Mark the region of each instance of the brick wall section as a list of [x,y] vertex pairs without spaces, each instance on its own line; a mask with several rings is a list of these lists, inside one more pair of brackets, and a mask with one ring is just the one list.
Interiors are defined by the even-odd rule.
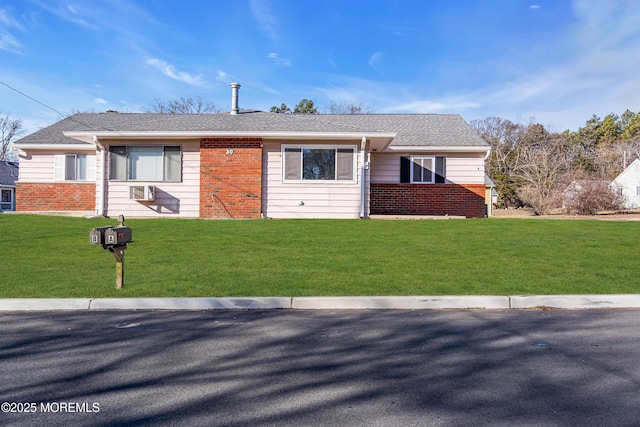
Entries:
[[262,203],[262,140],[258,138],[208,138],[200,140],[200,218],[260,218]]
[[95,183],[76,183],[72,182],[58,183],[22,183],[18,182],[16,185],[16,210],[25,212],[32,211],[95,211],[96,191],[96,187]]
[[470,218],[479,218],[485,216],[485,184],[469,184],[465,185],[445,184],[424,185],[418,184],[375,184],[371,183],[370,213],[382,215],[440,215],[463,216]]

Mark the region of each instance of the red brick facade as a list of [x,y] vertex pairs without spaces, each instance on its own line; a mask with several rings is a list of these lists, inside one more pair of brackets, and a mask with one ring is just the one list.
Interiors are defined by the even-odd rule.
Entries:
[[260,218],[262,203],[262,140],[258,138],[207,138],[200,141],[200,218]]
[[370,213],[382,215],[440,215],[463,216],[473,218],[480,218],[485,216],[485,184],[468,184],[464,185],[444,184],[427,185],[419,184],[372,184],[370,194]]
[[95,183],[78,183],[74,182],[54,183],[22,183],[18,182],[16,185],[16,211],[20,212],[37,211],[95,211],[96,187]]

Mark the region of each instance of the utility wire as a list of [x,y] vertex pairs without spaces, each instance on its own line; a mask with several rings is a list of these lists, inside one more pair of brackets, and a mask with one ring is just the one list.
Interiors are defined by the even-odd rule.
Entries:
[[63,118],[64,120],[65,116],[62,113],[55,109],[47,105],[28,95],[15,88],[4,82],[0,81],[0,85],[1,84],[12,90],[29,99],[53,111]]
[[[59,115],[63,119],[68,119],[84,126],[88,128],[93,130],[97,130],[94,126],[75,119],[71,116],[66,116],[56,109],[34,98],[15,88],[4,82],[0,81],[0,85],[1,84],[23,96],[54,112]],[[102,130],[112,131],[114,130],[104,127],[100,126]]]

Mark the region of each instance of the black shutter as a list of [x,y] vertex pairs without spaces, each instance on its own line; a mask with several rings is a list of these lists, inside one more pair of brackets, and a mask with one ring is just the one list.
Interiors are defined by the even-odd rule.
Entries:
[[435,160],[435,170],[436,174],[435,179],[435,183],[444,183],[446,182],[445,178],[446,176],[446,158],[442,156],[437,156]]
[[400,182],[403,183],[409,183],[410,181],[410,158],[408,157],[401,157],[400,160],[401,160],[400,171]]

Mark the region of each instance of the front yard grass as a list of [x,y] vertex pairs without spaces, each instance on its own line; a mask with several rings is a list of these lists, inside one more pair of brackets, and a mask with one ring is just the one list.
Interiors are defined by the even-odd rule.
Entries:
[[89,243],[88,234],[92,227],[117,224],[117,219],[91,219],[19,215],[0,215],[0,297],[143,297],[304,296],[412,295],[500,295],[638,293],[640,289],[638,237],[640,233],[640,222],[619,221],[514,219],[490,219],[435,221],[345,220],[238,220],[130,219],[125,223],[132,228],[134,241],[126,252],[124,288],[115,290],[115,261],[109,252]]

